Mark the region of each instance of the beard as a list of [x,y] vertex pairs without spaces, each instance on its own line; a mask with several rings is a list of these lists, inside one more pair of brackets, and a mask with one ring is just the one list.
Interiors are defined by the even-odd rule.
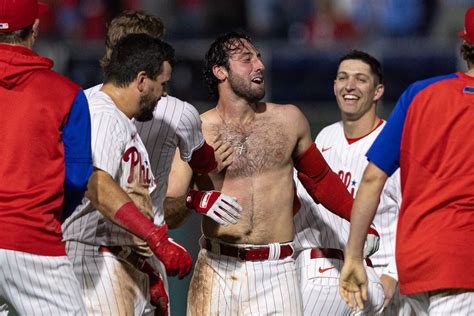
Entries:
[[254,103],[260,101],[265,95],[265,87],[263,82],[256,87],[252,88],[252,82],[246,83],[243,79],[239,77],[234,75],[231,71],[229,74],[229,80],[230,86],[234,93],[238,96],[246,100],[250,103]]
[[135,115],[135,119],[140,122],[145,122],[150,120],[153,119],[153,113],[156,106],[160,98],[156,99],[151,94],[148,94],[140,96],[139,105],[139,110],[137,114]]

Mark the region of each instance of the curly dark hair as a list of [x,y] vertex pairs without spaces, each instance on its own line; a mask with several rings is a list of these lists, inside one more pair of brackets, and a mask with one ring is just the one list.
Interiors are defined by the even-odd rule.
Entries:
[[461,55],[462,55],[464,60],[467,62],[469,67],[474,67],[474,45],[470,44],[465,41],[464,41],[460,48]]
[[206,83],[211,99],[218,100],[218,90],[217,88],[219,80],[213,75],[213,68],[215,65],[222,66],[229,70],[229,57],[241,49],[244,45],[243,40],[245,40],[252,44],[250,37],[242,33],[232,31],[219,36],[211,45],[205,56],[205,63],[203,71],[204,79]]

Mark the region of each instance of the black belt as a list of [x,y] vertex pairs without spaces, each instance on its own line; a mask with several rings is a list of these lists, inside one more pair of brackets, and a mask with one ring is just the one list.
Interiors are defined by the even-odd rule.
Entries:
[[[238,258],[244,261],[259,261],[268,260],[270,256],[270,246],[264,245],[260,246],[240,247],[235,246],[217,242],[213,244],[210,240],[206,238],[202,238],[200,242],[201,246],[205,249],[211,252],[232,257]],[[293,248],[289,245],[280,245],[280,254],[278,259],[283,259],[292,255],[293,253]],[[218,247],[220,249],[215,249]]]
[[[336,259],[344,260],[344,254],[342,250],[333,248],[313,248],[311,249],[311,253],[310,255],[311,259],[321,258],[325,258]],[[368,258],[365,259],[367,266],[372,267],[373,267],[371,260]]]

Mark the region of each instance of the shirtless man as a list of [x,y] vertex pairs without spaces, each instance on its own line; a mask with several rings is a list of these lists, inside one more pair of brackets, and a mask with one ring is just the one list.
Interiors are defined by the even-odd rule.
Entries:
[[233,32],[220,36],[211,46],[206,56],[205,78],[211,93],[217,97],[217,106],[201,116],[204,138],[211,139],[219,134],[234,147],[233,163],[222,173],[195,177],[195,183],[200,190],[218,190],[237,198],[242,208],[242,217],[236,225],[222,226],[207,217],[203,218],[203,236],[200,241],[201,248],[188,294],[188,315],[243,314],[267,314],[302,315],[301,297],[294,263],[292,241],[294,237],[293,212],[293,167],[306,175],[307,191],[329,209],[348,219],[352,198],[336,174],[331,171],[312,141],[308,121],[297,107],[289,104],[283,105],[259,101],[265,96],[264,67],[258,51],[247,36]]

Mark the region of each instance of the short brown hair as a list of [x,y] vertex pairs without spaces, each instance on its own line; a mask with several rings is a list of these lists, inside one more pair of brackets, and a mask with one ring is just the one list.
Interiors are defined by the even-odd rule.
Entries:
[[105,43],[106,47],[106,52],[100,61],[101,67],[104,68],[109,63],[113,48],[119,40],[129,34],[139,33],[143,33],[156,38],[162,39],[165,32],[164,26],[160,18],[146,13],[143,11],[126,11],[113,19],[108,25],[106,39]]
[[0,41],[1,43],[14,44],[20,44],[27,40],[27,39],[32,33],[33,25],[30,25],[26,27],[15,31],[9,32],[0,33]]
[[474,45],[469,44],[468,42],[464,41],[462,45],[461,46],[460,51],[463,58],[467,63],[469,68],[474,68]]

